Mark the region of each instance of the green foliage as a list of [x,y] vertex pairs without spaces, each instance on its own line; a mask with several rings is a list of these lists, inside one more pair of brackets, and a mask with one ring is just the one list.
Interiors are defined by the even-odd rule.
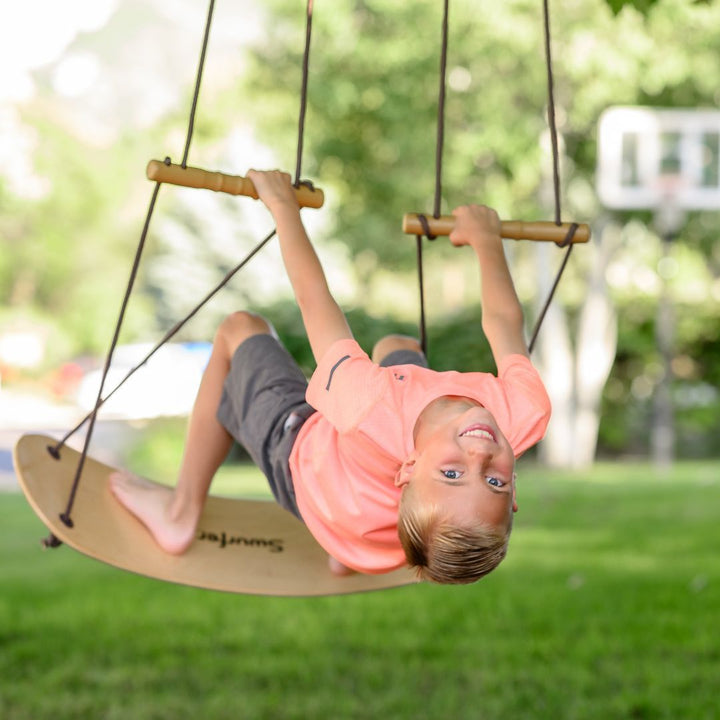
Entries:
[[[658,4],[658,0],[605,0],[616,16],[621,10],[627,7],[633,8],[641,13],[646,15]],[[692,0],[697,4],[704,4],[709,2],[709,0]]]
[[[441,7],[436,3],[344,3],[329,13],[317,12],[314,20],[307,135],[308,167],[338,199],[333,236],[343,238],[355,252],[374,253],[382,265],[406,266],[413,261],[412,246],[402,240],[398,230],[403,213],[413,211],[432,212],[433,199]],[[516,213],[530,207],[537,213],[535,195],[539,177],[539,150],[537,138],[543,126],[544,86],[538,43],[541,33],[536,10],[527,2],[492,6],[492,18],[469,2],[454,5],[450,57],[451,85],[448,93],[445,167],[443,173],[443,212],[462,201],[479,198],[505,209],[511,200]],[[289,108],[288,98],[299,95],[297,71],[302,44],[299,31],[290,39],[287,26],[303,19],[295,3],[277,2],[272,6],[282,20],[271,28],[271,37],[257,49],[253,68],[248,77],[248,91],[257,95],[260,126],[267,140],[285,147],[294,131],[286,112],[277,112],[280,88],[285,99],[280,106]]]
[[657,2],[657,0],[605,0],[615,14],[618,14],[624,7],[632,7],[641,12],[646,14]]
[[[412,284],[413,242],[401,236],[399,225],[404,212],[433,210],[436,117],[441,4],[433,1],[339,0],[331,5],[315,4],[304,172],[326,190],[328,227],[316,235],[317,242],[342,241],[353,260],[358,289],[352,323],[366,348],[387,328],[405,324],[415,311],[391,305],[398,318],[383,319],[391,304],[382,300],[388,286],[376,280],[391,275],[398,286]],[[50,67],[36,74],[41,96],[20,108],[23,121],[35,131],[37,146],[30,156],[35,171],[49,182],[47,194],[36,199],[15,197],[7,183],[0,185],[0,281],[8,311],[53,324],[57,353],[103,352],[109,343],[150,189],[139,179],[145,162],[161,147],[178,159],[191,87],[184,89],[184,105],[171,110],[151,127],[120,132],[113,147],[100,148],[69,122],[64,102],[48,95]],[[584,0],[571,3],[550,2],[558,123],[567,158],[562,169],[564,215],[591,221],[602,214],[594,190],[597,121],[604,108],[616,104],[717,108],[720,5],[689,0]],[[467,201],[486,202],[508,217],[550,218],[549,161],[539,140],[545,132],[546,79],[542,43],[541,5],[533,0],[508,2],[457,0],[451,4],[442,212]],[[219,68],[211,63],[206,70],[223,76],[204,86],[193,149],[216,158],[235,121],[253,121],[258,137],[276,150],[281,167],[294,167],[305,5],[294,0],[273,0],[262,5],[269,18],[268,34],[259,38],[246,68]],[[182,315],[182,302],[206,289],[200,265],[214,277],[234,264],[239,248],[207,241],[212,218],[183,208],[184,196],[175,192],[163,211],[189,245],[152,234],[145,261],[149,266],[127,319],[125,337],[158,337]],[[717,213],[697,213],[689,217],[678,262],[684,287],[694,287],[701,277],[706,293],[700,298],[679,297],[677,356],[692,359],[693,371],[678,380],[678,397],[706,383],[717,388],[716,305],[705,302],[720,271]],[[632,384],[657,362],[653,336],[655,295],[632,284],[612,290],[622,313],[618,361],[606,393],[602,440],[605,449],[630,450],[642,446],[649,406],[632,394]],[[457,315],[445,298],[431,295],[430,352],[435,367],[464,367],[488,356],[464,329],[475,327],[475,311]],[[76,47],[93,51],[120,47],[158,20],[149,5],[122,6],[111,32],[84,33]],[[623,263],[637,273],[655,263],[646,212],[619,217],[645,230],[624,238]],[[678,421],[706,439],[692,442],[716,453],[711,409],[684,405]],[[582,299],[586,261],[579,251],[559,294],[572,316]],[[529,253],[515,252],[516,281],[529,308],[539,280]],[[296,318],[284,335],[307,369],[311,361]],[[432,265],[441,269],[466,265],[459,254],[440,248],[433,252]],[[219,205],[218,235],[243,219],[229,204]],[[173,259],[181,269],[181,279],[167,282]],[[208,338],[212,321],[188,331]],[[365,335],[361,317],[367,306],[372,315]],[[253,297],[237,294],[238,305],[253,305]],[[462,298],[474,302],[474,284]]]
[[719,656],[716,639],[720,581],[716,552],[720,536],[716,513],[720,497],[717,464],[681,464],[661,478],[646,465],[603,464],[584,474],[548,474],[525,464],[520,467],[518,512],[508,558],[498,570],[472,587],[415,587],[379,593],[320,599],[279,599],[221,594],[168,585],[108,568],[65,547],[42,553],[36,541],[46,533],[20,495],[0,494],[0,563],[4,571],[0,600],[0,713],[5,720],[68,720],[78,718],[188,719],[193,718],[273,720],[407,718],[582,720],[710,720],[716,716]]
[[180,465],[185,439],[187,423],[187,418],[161,418],[145,424],[131,443],[124,463],[135,472],[145,477],[152,478],[156,481],[171,484],[177,476]]
[[[404,268],[413,262],[410,246],[388,241],[404,212],[432,207],[440,7],[434,3],[399,4],[379,1],[371,3],[345,3],[330,18],[319,11],[314,26],[308,146],[318,181],[332,188],[339,199],[333,234],[350,245],[362,286],[369,287],[383,267]],[[611,104],[642,104],[654,106],[716,106],[717,102],[714,60],[720,47],[714,30],[718,10],[705,3],[639,1],[635,2],[579,3],[551,8],[556,97],[560,129],[569,161],[563,168],[565,214],[593,219],[600,211],[592,186],[596,163],[595,130],[600,113]],[[546,86],[539,7],[529,3],[458,3],[452,5],[442,211],[462,201],[477,200],[496,206],[504,216],[547,217],[548,164],[537,141],[543,130]],[[652,402],[642,392],[656,383],[658,359],[654,331],[657,296],[633,289],[614,291],[621,315],[618,359],[603,400],[600,451],[646,452]],[[681,452],[690,455],[716,453],[717,406],[682,404],[682,397],[695,397],[703,382],[718,388],[712,344],[702,341],[704,330],[716,331],[714,304],[703,308],[678,298],[677,356],[694,362],[692,377],[677,377],[678,428]],[[294,21],[299,26],[303,18],[293,5],[278,1],[273,7],[283,18],[272,41],[258,50],[248,90],[258,94],[282,81],[288,94],[294,91],[301,37],[287,32]],[[720,258],[712,213],[691,215],[682,243],[687,252],[678,261],[686,288],[697,284],[706,264],[717,278]],[[479,353],[464,331],[449,343],[446,336],[430,344],[436,366],[463,367]],[[629,264],[640,272],[657,262],[656,248],[647,230],[628,241]],[[581,251],[559,294],[571,313],[584,296],[582,280],[574,275],[586,266]],[[262,115],[267,138],[293,133],[288,123],[279,131],[277,119]],[[680,38],[685,31],[695,38],[691,53]],[[622,216],[649,225],[648,213]],[[515,271],[534,272],[531,265],[515,263]],[[466,315],[459,326],[472,327],[472,314]],[[516,280],[523,287],[534,284],[522,276]],[[445,253],[440,262],[458,261]]]
[[[489,346],[481,330],[479,305],[453,315],[443,314],[441,318],[428,322],[428,354],[431,367],[438,370],[481,371],[494,372],[495,368]],[[265,308],[263,312],[272,322],[286,347],[308,375],[313,371],[315,365],[297,307],[290,301]],[[385,335],[397,333],[419,337],[418,322],[403,321],[391,316],[376,316],[368,314],[363,308],[351,308],[346,313],[355,338],[364,350],[370,354],[375,343]]]
[[[654,389],[662,368],[655,335],[656,313],[655,302],[647,301],[621,305],[620,309],[618,350],[612,374],[605,391],[602,405],[599,450],[602,455],[621,453],[642,456],[648,453]],[[678,456],[686,458],[715,456],[720,425],[720,376],[716,360],[719,351],[720,315],[716,304],[708,304],[703,307],[678,305],[676,309],[678,323],[676,331],[678,351],[673,362],[672,394],[674,401]]]
[[[129,224],[123,214],[123,199],[118,197],[116,184],[107,178],[124,176],[129,170],[123,164],[122,142],[110,150],[101,151],[89,145],[31,107],[27,112],[27,118],[38,131],[39,143],[36,155],[36,171],[48,184],[46,194],[34,201],[5,197],[7,204],[0,216],[0,242],[3,249],[0,274],[8,290],[8,305],[16,310],[26,308],[53,318],[62,329],[66,342],[64,349],[72,352],[105,350],[111,336],[110,327],[118,312],[132,257],[128,252],[124,237]],[[130,324],[130,332],[137,331],[144,325],[140,315]],[[123,264],[116,260],[121,253],[128,259]]]

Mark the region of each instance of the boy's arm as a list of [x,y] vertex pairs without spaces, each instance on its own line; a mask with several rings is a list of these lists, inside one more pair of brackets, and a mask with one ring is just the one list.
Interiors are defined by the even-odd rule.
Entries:
[[450,239],[454,246],[468,245],[473,248],[478,258],[481,275],[482,327],[490,345],[496,364],[509,354],[529,355],[524,333],[524,323],[522,307],[519,302],[507,264],[500,234],[500,222],[496,212],[486,206],[470,205],[456,208],[453,212],[456,220]]
[[303,226],[297,201],[293,192],[289,175],[278,171],[264,172],[250,170],[247,175],[253,181],[259,196],[271,212],[275,221],[283,260],[303,321],[314,357],[318,361],[336,340],[353,337],[344,314],[330,293],[322,267]]

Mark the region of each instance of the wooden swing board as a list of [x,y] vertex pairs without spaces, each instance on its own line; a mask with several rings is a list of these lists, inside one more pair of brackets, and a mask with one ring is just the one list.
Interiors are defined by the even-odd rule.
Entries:
[[169,555],[158,547],[145,527],[112,496],[108,486],[108,476],[114,469],[90,457],[86,458],[71,514],[73,527],[68,527],[59,516],[65,511],[80,455],[76,450],[65,446],[58,461],[46,450],[57,442],[45,435],[29,434],[20,438],[14,450],[14,462],[20,484],[33,510],[53,534],[65,544],[88,556],[118,568],[165,581],[213,590],[247,594],[300,597],[355,593],[398,587],[416,582],[415,575],[405,568],[381,575],[352,574],[344,577],[334,576],[328,568],[326,553],[316,542],[303,523],[273,502],[209,497],[199,524],[197,538],[188,551],[180,556]]

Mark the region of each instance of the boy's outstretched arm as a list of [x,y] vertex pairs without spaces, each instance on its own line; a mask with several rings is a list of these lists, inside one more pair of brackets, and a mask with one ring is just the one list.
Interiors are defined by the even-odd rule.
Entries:
[[295,295],[314,357],[318,361],[336,340],[353,337],[344,314],[331,294],[321,265],[303,225],[298,204],[288,174],[277,171],[263,172],[250,170],[247,174],[255,186],[260,198],[269,209],[275,221],[284,265]]
[[482,327],[490,345],[496,365],[506,356],[512,354],[529,355],[524,333],[524,321],[522,308],[517,297],[512,279],[508,268],[500,234],[500,221],[496,212],[488,207],[476,205],[460,206],[453,211],[456,221],[450,239],[454,246],[468,245],[473,248],[478,258],[481,275]]

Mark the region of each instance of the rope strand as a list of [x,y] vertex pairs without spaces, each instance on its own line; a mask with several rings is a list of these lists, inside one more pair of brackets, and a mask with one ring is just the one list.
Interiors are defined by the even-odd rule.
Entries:
[[424,288],[423,271],[423,239],[421,235],[416,235],[416,253],[418,273],[419,285],[420,324],[420,344],[422,351],[426,358],[428,350],[427,345],[426,325],[425,316]]
[[[109,394],[103,397],[104,386],[118,340],[130,296],[135,283],[140,262],[161,183],[157,183],[154,189],[139,242],[111,344],[106,360],[94,408],[79,424],[54,446],[49,446],[48,451],[54,458],[59,458],[59,452],[69,438],[89,421],[88,429],[65,511],[60,516],[65,526],[72,527],[71,514],[99,409],[113,394],[190,320],[213,297],[265,246],[276,233],[275,228],[234,268],[183,319],[176,323],[147,355],[115,387]],[[303,64],[296,175],[296,185],[299,185],[302,162],[305,117],[307,101],[307,89],[313,0],[307,0],[307,25]],[[182,168],[186,166],[194,128],[194,124],[214,7],[214,0],[210,0],[201,51],[182,162]],[[42,543],[47,547],[58,547],[62,542],[52,534]],[[166,158],[165,162],[169,163],[170,159]]]
[[[104,401],[102,397],[105,383],[119,337],[131,293],[135,283],[140,262],[161,183],[156,183],[136,252],[135,257],[108,353],[106,359],[94,408],[89,417],[89,423],[65,511],[59,515],[63,523],[68,527],[72,527],[71,513],[77,492],[81,475],[87,458],[89,446],[91,441],[98,412]],[[194,128],[194,123],[214,8],[214,0],[210,0],[190,114],[182,163],[184,169],[187,165],[187,160]],[[60,444],[47,449],[53,457],[58,457]],[[170,162],[167,157],[165,163]]]
[[562,218],[559,167],[559,149],[557,131],[554,92],[554,78],[552,66],[551,43],[549,4],[548,0],[543,0],[544,36],[548,94],[548,123],[550,131],[552,151],[553,182],[555,207],[555,222],[560,226]]
[[313,0],[308,0],[306,8],[306,32],[302,68],[300,107],[298,126],[298,135],[296,165],[295,177],[294,182],[296,187],[300,185],[301,179],[304,138],[305,119],[307,107],[307,92],[309,73],[309,60],[312,31],[313,5]]
[[[243,260],[227,273],[219,284],[214,288],[182,319],[175,324],[135,367],[133,367],[101,401],[100,406],[107,402],[116,392],[168,342],[222,289],[227,285],[230,281],[277,233],[274,229],[247,254]],[[72,435],[79,431],[90,418],[92,413],[89,413],[53,447],[47,449],[55,457],[59,457],[59,449],[64,446]]]
[[[562,225],[561,196],[559,164],[560,158],[556,119],[554,95],[554,80],[552,64],[549,1],[543,0],[544,35],[548,93],[548,122],[551,138],[555,221],[557,225]],[[541,327],[564,272],[573,249],[572,240],[577,229],[577,224],[573,223],[568,230],[567,236],[560,247],[567,246],[567,250],[557,273],[550,291],[536,321],[527,350],[532,353]]]
[[181,164],[183,168],[187,168],[187,162],[191,142],[194,131],[194,124],[204,66],[210,31],[214,10],[214,0],[210,0],[199,61],[193,97],[191,107],[184,151]]
[[[443,15],[441,31],[441,42],[438,97],[435,160],[435,184],[433,210],[433,217],[438,218],[441,214],[442,190],[442,174],[445,122],[446,88],[446,76],[448,49],[449,7],[449,0],[444,0]],[[427,357],[427,332],[424,302],[422,252],[421,244],[422,236],[418,235],[417,259],[418,275],[420,290],[420,307],[419,330],[422,349]],[[423,215],[418,215],[426,237],[431,240],[436,238],[430,234],[427,218]]]
[[541,327],[547,312],[549,308],[573,249],[574,245],[572,241],[578,226],[576,223],[572,223],[565,239],[560,245],[561,248],[567,246],[567,250],[565,254],[558,273],[557,273],[551,289],[539,314],[528,346],[528,352],[532,353]]
[[446,76],[448,45],[449,11],[449,0],[444,0],[444,6],[441,36],[441,46],[439,80],[437,129],[436,150],[436,161],[434,207],[433,214],[436,219],[441,216],[442,187],[442,174],[444,139],[446,95]]
[[[108,353],[106,359],[94,408],[90,416],[90,421],[65,510],[60,516],[63,523],[68,527],[72,527],[71,513],[80,479],[87,456],[98,412],[102,404],[102,395],[114,352],[117,345],[121,328],[138,271],[150,223],[161,185],[157,182],[153,191],[144,226],[140,238],[131,270],[130,275]],[[55,453],[49,448],[50,454],[56,457],[59,449],[55,448]]]

